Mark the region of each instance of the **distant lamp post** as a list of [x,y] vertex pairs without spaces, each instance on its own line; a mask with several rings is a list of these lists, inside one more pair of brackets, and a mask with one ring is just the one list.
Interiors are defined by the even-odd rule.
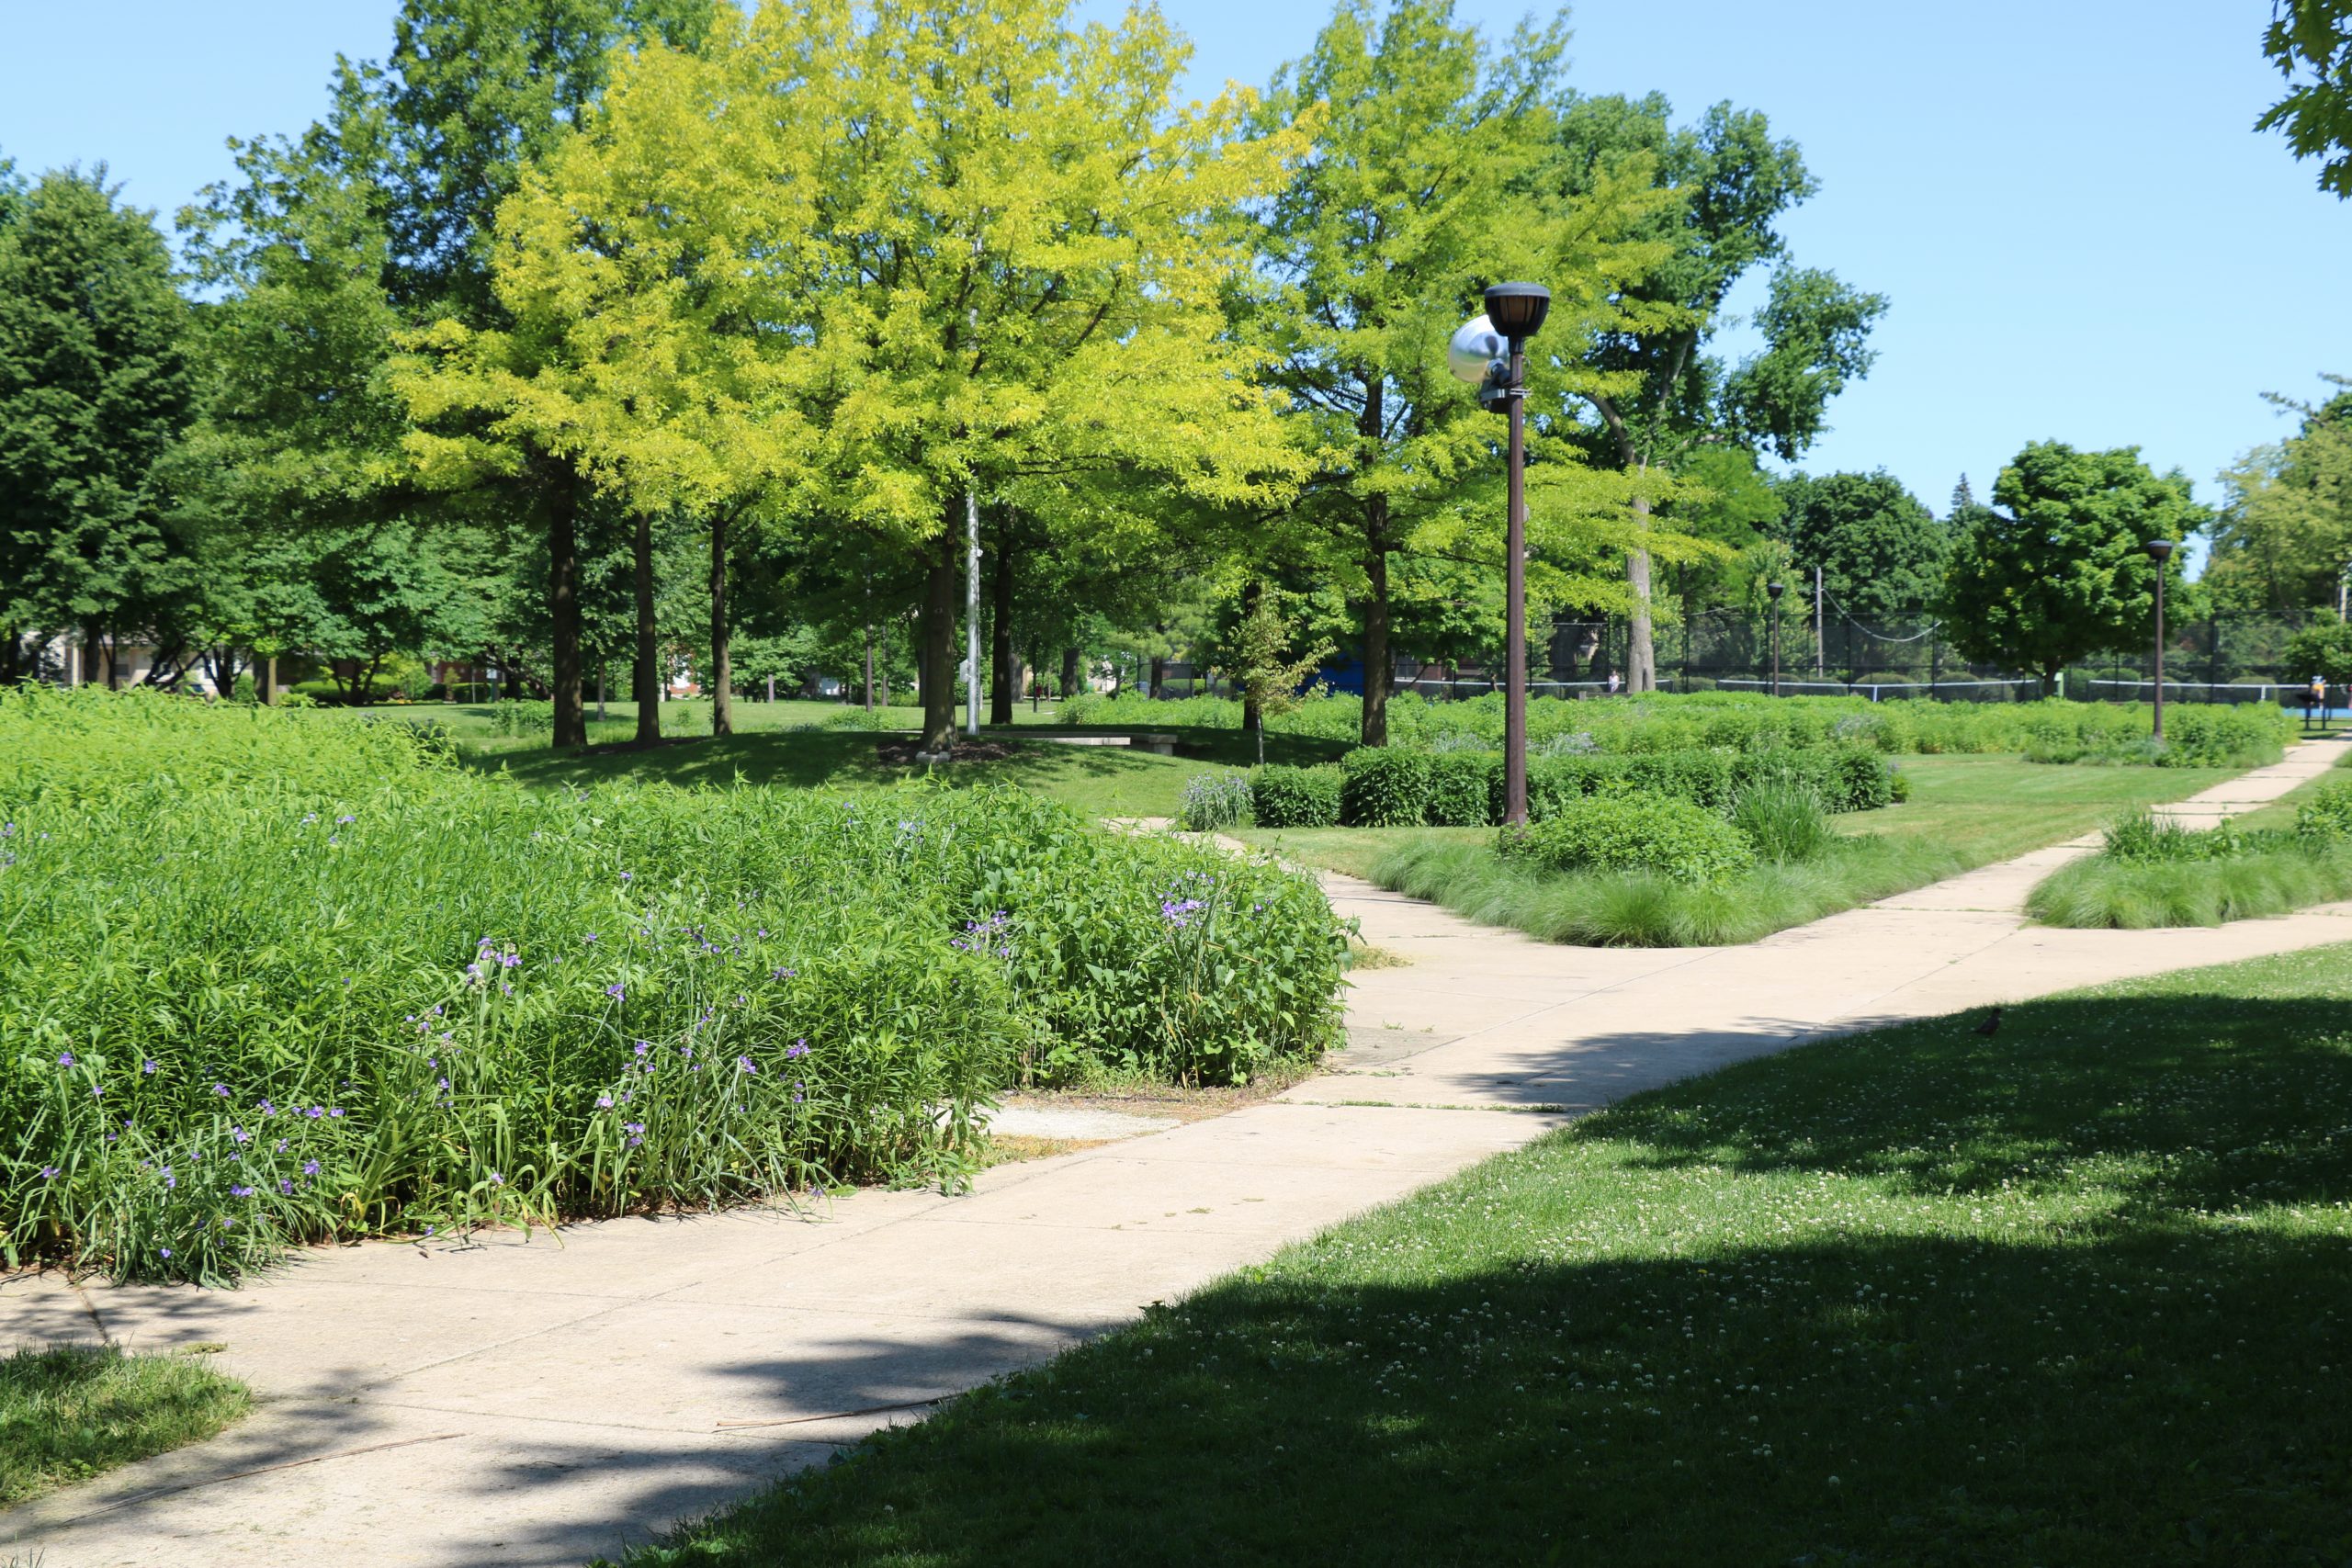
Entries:
[[2154,689],[2153,739],[2158,742],[2163,742],[2165,687],[2164,664],[2165,630],[2164,612],[2166,564],[2176,547],[2172,540],[2158,538],[2146,541],[2143,548],[2155,567],[2154,610]]
[[[1524,824],[1527,813],[1527,682],[1525,633],[1524,342],[1540,331],[1548,311],[1549,289],[1532,282],[1505,282],[1484,289],[1485,312],[1458,329],[1448,345],[1449,367],[1458,378],[1478,387],[1480,402],[1492,409],[1498,405],[1509,419],[1507,535],[1507,670],[1505,732],[1506,824]],[[1387,679],[1387,672],[1366,671],[1367,679]]]
[[1781,602],[1785,590],[1785,583],[1775,581],[1767,584],[1767,592],[1770,605],[1771,694],[1776,698],[1781,695]]

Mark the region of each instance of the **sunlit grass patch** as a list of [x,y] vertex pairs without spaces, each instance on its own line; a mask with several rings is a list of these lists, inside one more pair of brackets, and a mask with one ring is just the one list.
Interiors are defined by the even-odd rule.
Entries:
[[211,1436],[246,1413],[251,1401],[244,1387],[188,1355],[126,1355],[117,1347],[67,1346],[43,1348],[25,1347],[0,1359],[0,1509],[136,1460]]
[[1327,1233],[1034,1371],[1004,1380],[632,1558],[634,1564],[1198,1562],[1606,1562],[1648,1568],[1792,1562],[1927,1565],[2335,1562],[2352,1510],[2352,949],[2337,948],[2012,1006],[1990,1037],[1970,1013],[1821,1043],[1649,1094]]

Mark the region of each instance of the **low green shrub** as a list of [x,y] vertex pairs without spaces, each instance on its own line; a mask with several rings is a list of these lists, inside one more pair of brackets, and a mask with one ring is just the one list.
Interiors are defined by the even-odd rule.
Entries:
[[1430,783],[1430,758],[1419,752],[1394,747],[1358,748],[1344,754],[1340,762],[1342,787],[1340,821],[1345,825],[1377,828],[1416,826],[1424,822]]
[[1721,817],[1685,801],[1603,797],[1578,801],[1524,829],[1504,828],[1498,846],[1503,857],[1561,872],[1598,870],[1650,872],[1686,884],[1707,885],[1752,867],[1756,852],[1740,831]]
[[1430,826],[1453,827],[1483,826],[1494,820],[1490,814],[1491,775],[1499,773],[1502,759],[1487,751],[1456,750],[1431,756],[1429,761],[1429,780],[1424,819]]
[[1338,826],[1341,819],[1343,784],[1340,768],[1329,764],[1307,767],[1271,765],[1256,768],[1250,775],[1254,819],[1261,828],[1304,828]]
[[1069,1079],[1103,1065],[1184,1081],[1239,1082],[1333,1039],[1345,942],[1310,880],[1176,840],[1103,834],[1061,807],[1013,788],[913,786],[851,793],[611,787],[544,793],[458,767],[413,728],[326,711],[289,713],[80,693],[0,695],[0,1258],[72,1257],[133,1277],[231,1279],[292,1242],[706,1204],[856,1179],[956,1179],[976,1147],[976,1112],[1008,1082]]
[[2298,809],[2294,830],[2298,837],[2309,840],[2327,841],[2352,840],[2352,784],[2339,783],[2320,785]]

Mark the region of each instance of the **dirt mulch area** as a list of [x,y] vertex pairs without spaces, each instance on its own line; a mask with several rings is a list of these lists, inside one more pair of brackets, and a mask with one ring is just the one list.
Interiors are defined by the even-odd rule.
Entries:
[[[952,756],[955,762],[1003,761],[1015,755],[1019,748],[1004,741],[958,739],[952,747]],[[877,757],[882,763],[891,765],[915,765],[920,742],[901,740],[884,740],[877,743]]]

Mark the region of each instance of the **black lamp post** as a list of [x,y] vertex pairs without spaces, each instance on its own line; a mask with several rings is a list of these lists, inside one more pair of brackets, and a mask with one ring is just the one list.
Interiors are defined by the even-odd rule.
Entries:
[[1525,628],[1524,343],[1541,329],[1548,311],[1549,289],[1529,282],[1504,282],[1484,289],[1485,313],[1456,333],[1448,352],[1454,374],[1480,385],[1480,400],[1491,407],[1499,402],[1509,420],[1507,532],[1507,671],[1505,734],[1506,824],[1523,824],[1526,819],[1527,663]]
[[2158,538],[2146,541],[2143,547],[2155,568],[2154,668],[2154,687],[2153,739],[2162,743],[2165,692],[2164,661],[2165,631],[2164,612],[2165,570],[2167,562],[2176,547],[2172,540]]
[[1766,586],[1770,605],[1771,682],[1771,694],[1777,698],[1781,695],[1781,601],[1785,590],[1785,583],[1774,580]]

